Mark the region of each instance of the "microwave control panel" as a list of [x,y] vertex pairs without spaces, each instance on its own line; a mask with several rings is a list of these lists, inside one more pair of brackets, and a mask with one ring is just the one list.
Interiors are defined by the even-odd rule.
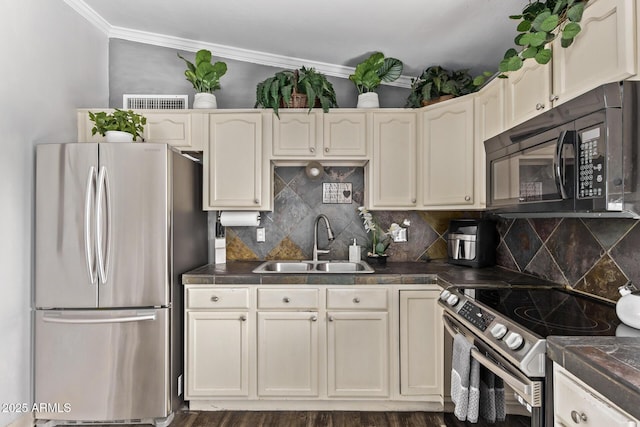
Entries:
[[579,199],[596,198],[602,197],[605,193],[605,144],[601,137],[601,131],[600,127],[596,127],[581,132],[577,148],[579,167],[577,180],[578,188],[577,194]]

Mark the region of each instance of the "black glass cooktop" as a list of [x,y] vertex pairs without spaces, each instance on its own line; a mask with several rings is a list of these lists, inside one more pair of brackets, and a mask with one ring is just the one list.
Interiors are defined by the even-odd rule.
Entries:
[[544,338],[550,335],[573,336],[614,336],[619,321],[615,311],[615,305],[588,297],[577,293],[555,288],[546,288],[512,287],[514,288],[475,289],[475,299],[498,312],[504,316]]

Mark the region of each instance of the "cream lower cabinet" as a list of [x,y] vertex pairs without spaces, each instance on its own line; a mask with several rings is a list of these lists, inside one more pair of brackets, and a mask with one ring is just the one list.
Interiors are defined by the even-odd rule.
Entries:
[[371,160],[368,166],[368,173],[369,188],[367,206],[371,209],[411,209],[417,207],[417,161],[416,157],[417,141],[416,118],[415,112],[395,112],[389,113],[373,112],[373,143]]
[[203,153],[204,171],[203,175],[204,185],[203,205],[205,210],[271,210],[271,185],[269,160],[263,156],[262,114],[256,113],[209,114],[209,137]]
[[319,289],[279,289],[258,289],[258,318],[257,341],[258,379],[257,390],[259,396],[277,396],[288,397],[304,396],[315,397],[319,396],[319,356],[320,352],[319,331]]
[[328,397],[382,397],[389,396],[390,390],[389,366],[390,350],[388,303],[389,297],[387,289],[355,289],[327,289],[327,355]]
[[420,195],[420,205],[421,209],[471,207],[475,205],[478,196],[475,183],[474,132],[474,96],[469,96],[452,100],[427,108],[420,113],[422,118],[422,136],[419,151],[420,177],[419,181]]
[[250,348],[249,343],[249,326],[251,322],[249,310],[249,290],[245,288],[230,289],[207,287],[186,288],[185,293],[186,323],[185,340],[186,387],[185,400],[216,396],[248,397],[249,393],[250,370],[249,363]]
[[443,342],[442,313],[437,303],[440,291],[435,290],[400,290],[400,394],[408,396],[435,395],[442,393],[443,381]]
[[554,404],[554,425],[558,427],[583,426],[632,427],[640,426],[640,421],[632,417],[603,396],[559,365],[554,363],[553,368],[554,382],[553,386]]

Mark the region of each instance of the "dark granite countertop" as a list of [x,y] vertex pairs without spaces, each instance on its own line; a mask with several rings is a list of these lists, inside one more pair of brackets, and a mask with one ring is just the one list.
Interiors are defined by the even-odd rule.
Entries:
[[558,363],[570,372],[634,417],[640,419],[640,337],[548,337],[547,342],[548,355],[553,361]]
[[326,274],[268,273],[260,274],[252,273],[253,269],[260,265],[262,261],[236,261],[223,264],[207,264],[181,275],[183,284],[285,284],[289,283],[326,284],[419,284],[437,283],[444,286],[501,283],[523,284],[532,283],[548,283],[541,279],[508,270],[498,267],[474,268],[452,265],[442,261],[418,262],[390,262],[383,266],[372,266],[376,272],[368,274]]

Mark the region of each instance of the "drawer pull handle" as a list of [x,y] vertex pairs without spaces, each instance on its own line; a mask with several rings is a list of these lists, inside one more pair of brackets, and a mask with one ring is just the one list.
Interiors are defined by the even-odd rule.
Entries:
[[217,302],[219,301],[219,297],[217,296],[212,296],[211,299],[212,302]]
[[245,315],[241,315],[240,318],[240,320],[244,322],[245,320],[246,322],[247,318]]
[[316,322],[317,320],[317,315],[316,317],[315,315],[311,317],[311,321]]
[[353,302],[357,304],[360,303],[360,299],[359,297],[355,297],[353,300]]
[[587,421],[587,417],[586,414],[582,413],[578,413],[577,411],[573,410],[571,412],[571,417],[574,423],[578,424],[582,421],[586,422]]
[[284,297],[283,300],[284,303],[288,303],[290,302],[290,298],[288,297]]

